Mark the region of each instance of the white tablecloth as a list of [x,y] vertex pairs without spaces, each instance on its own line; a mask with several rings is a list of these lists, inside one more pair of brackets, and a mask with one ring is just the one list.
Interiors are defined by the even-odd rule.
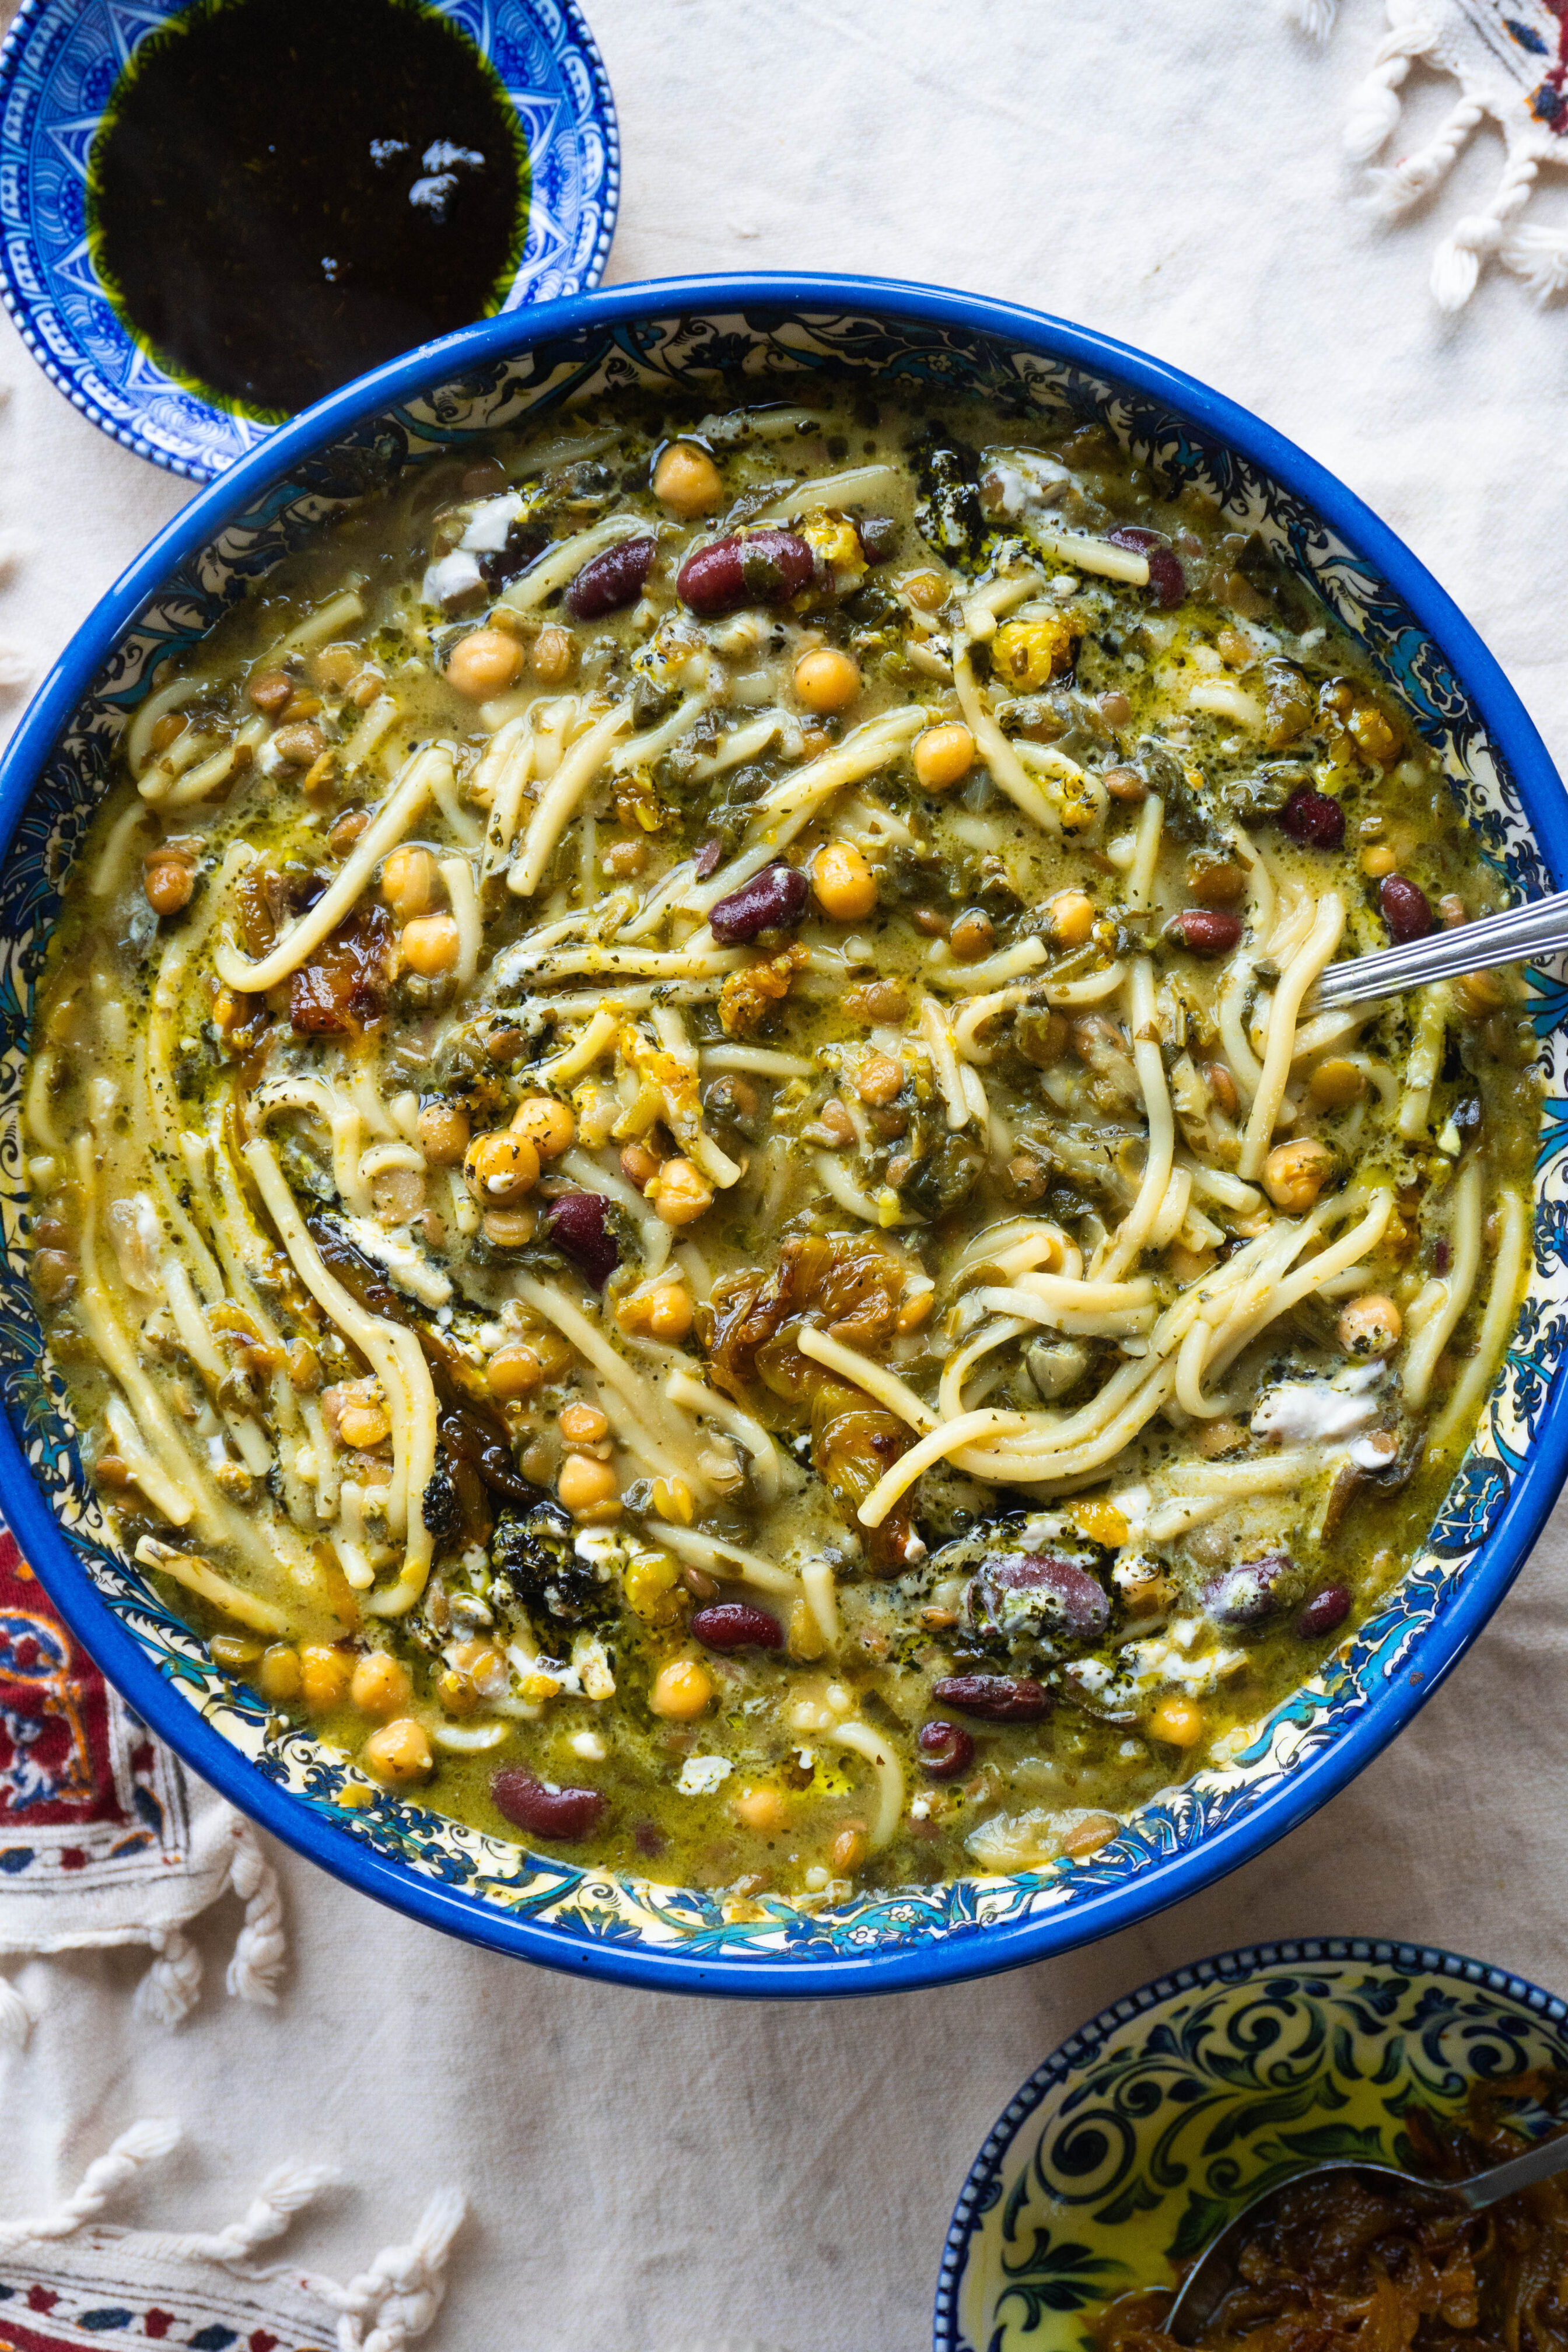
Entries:
[[[381,1911],[288,1855],[280,1860],[297,1958],[280,2008],[259,2013],[211,1996],[174,2038],[132,2015],[142,1954],[32,1963],[19,1979],[39,2022],[29,2052],[0,2066],[7,2159],[0,2210],[38,2210],[133,2116],[178,2113],[188,2144],[125,2216],[216,2227],[240,2207],[259,2170],[286,2155],[336,2158],[351,2184],[292,2241],[301,2257],[342,2274],[440,2179],[465,2181],[475,2205],[434,2345],[479,2352],[647,2352],[699,2339],[754,2337],[805,2352],[911,2352],[925,2341],[942,2231],[966,2167],[1002,2105],[1058,2039],[1110,1998],[1180,1960],[1270,1935],[1358,1931],[1440,1941],[1567,1990],[1568,1807],[1563,1802],[1563,1519],[1451,1685],[1348,1794],[1245,1872],[1133,1934],[997,1981],[872,2002],[796,2007],[683,2001],[578,1984],[470,1951]],[[1568,321],[1531,309],[1514,282],[1489,279],[1457,321],[1428,307],[1429,222],[1380,231],[1349,207],[1336,146],[1340,106],[1383,12],[1353,0],[1331,51],[1315,50],[1266,6],[1186,0],[1178,7],[880,0],[742,9],[722,0],[590,0],[620,109],[626,176],[612,279],[777,266],[864,270],[968,287],[1083,320],[1177,362],[1252,406],[1335,468],[1407,538],[1486,635],[1553,746],[1568,742],[1568,674],[1562,666],[1563,505],[1558,433]],[[0,600],[0,633],[47,663],[105,587],[187,493],[80,421],[0,325],[12,401],[0,418],[0,524],[18,544]],[[1444,202],[1460,207],[1496,171],[1484,139]],[[209,1929],[215,1987],[234,1922]],[[1452,89],[1415,99],[1415,129]]]

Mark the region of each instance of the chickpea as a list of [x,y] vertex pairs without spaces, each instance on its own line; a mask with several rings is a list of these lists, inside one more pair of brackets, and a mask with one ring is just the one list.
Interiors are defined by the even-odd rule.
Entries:
[[534,641],[531,659],[532,674],[542,684],[559,684],[570,676],[575,658],[575,643],[570,632],[560,625],[551,624],[541,629]]
[[1096,918],[1095,903],[1083,892],[1068,891],[1061,894],[1051,902],[1049,908],[1054,937],[1060,945],[1069,950],[1083,945],[1091,934]]
[[826,844],[817,854],[812,867],[813,887],[819,906],[828,919],[844,922],[858,920],[870,913],[878,901],[876,878],[861,852],[852,845],[837,841]]
[[966,963],[980,961],[995,947],[995,930],[991,919],[981,909],[970,908],[962,913],[952,924],[949,936],[949,943],[955,961]]
[[385,1653],[372,1653],[359,1658],[354,1664],[349,1686],[350,1700],[362,1711],[387,1719],[410,1704],[413,1690],[412,1678],[405,1664]]
[[510,1207],[531,1191],[539,1177],[539,1155],[533,1144],[525,1138],[501,1129],[479,1135],[469,1146],[464,1160],[465,1176],[471,1190],[487,1207]]
[[1373,844],[1362,850],[1359,861],[1362,872],[1370,878],[1380,878],[1394,871],[1397,862],[1394,850],[1384,844]]
[[831,1859],[834,1868],[841,1874],[850,1875],[863,1865],[868,1854],[868,1839],[863,1827],[847,1823],[835,1838],[831,1850]]
[[655,1178],[645,1190],[663,1222],[679,1226],[694,1222],[710,1207],[713,1198],[712,1188],[693,1162],[679,1156],[665,1161]]
[[300,1686],[305,1704],[321,1712],[341,1704],[349,1688],[353,1662],[349,1654],[332,1645],[306,1643],[300,1652]]
[[731,1810],[738,1822],[745,1827],[763,1833],[781,1832],[788,1822],[788,1806],[781,1791],[769,1786],[745,1790],[733,1800]]
[[156,856],[146,864],[143,887],[150,908],[161,918],[174,914],[185,907],[193,897],[195,879],[191,867],[180,859]]
[[855,1080],[856,1092],[864,1103],[882,1108],[891,1102],[903,1088],[905,1074],[902,1063],[884,1054],[873,1053],[863,1061]]
[[497,629],[487,627],[472,631],[458,641],[448,656],[447,666],[447,681],[460,693],[474,701],[483,701],[506,690],[515,682],[522,664],[522,650],[515,638]]
[[1154,1740],[1180,1748],[1192,1747],[1202,1738],[1205,1726],[1205,1710],[1196,1702],[1187,1697],[1173,1696],[1161,1700],[1146,1720],[1145,1730]]
[[691,1297],[682,1283],[668,1282],[623,1303],[617,1312],[624,1330],[676,1344],[689,1335],[695,1316]]
[[424,915],[428,908],[435,890],[437,873],[435,858],[426,848],[405,845],[393,851],[384,862],[380,881],[381,896],[400,925]]
[[602,1443],[609,1434],[610,1425],[607,1416],[599,1408],[575,1400],[563,1408],[558,1417],[558,1426],[563,1439],[573,1445],[590,1446]]
[[510,1132],[531,1142],[541,1162],[554,1160],[570,1148],[575,1137],[576,1124],[574,1113],[568,1105],[548,1095],[527,1097],[518,1106],[510,1122]]
[[1333,1154],[1315,1139],[1309,1138],[1276,1146],[1266,1159],[1262,1175],[1263,1188],[1278,1208],[1293,1213],[1312,1208],[1333,1167]]
[[263,1696],[272,1700],[284,1701],[300,1696],[302,1680],[300,1660],[298,1651],[289,1643],[272,1643],[264,1652],[257,1668],[257,1683]]
[[974,739],[968,727],[957,721],[928,727],[915,740],[911,754],[916,778],[922,790],[937,793],[948,790],[969,772],[975,755]]
[[1402,1334],[1403,1318],[1398,1305],[1384,1294],[1366,1293],[1350,1301],[1342,1313],[1336,1328],[1340,1342],[1348,1354],[1365,1359],[1387,1356],[1398,1343]]
[[485,1375],[491,1396],[501,1403],[519,1401],[531,1394],[542,1383],[546,1370],[540,1356],[531,1348],[518,1341],[502,1346],[489,1359]]
[[1308,1097],[1316,1106],[1325,1108],[1342,1108],[1358,1100],[1366,1090],[1365,1076],[1352,1061],[1342,1058],[1331,1058],[1320,1063],[1312,1071],[1308,1081]]
[[829,647],[821,647],[804,654],[795,666],[792,677],[795,694],[807,709],[819,716],[844,710],[858,696],[862,681],[858,666],[848,655]]
[[445,1167],[461,1164],[470,1141],[470,1124],[468,1113],[450,1102],[434,1101],[421,1106],[417,1119],[418,1144],[430,1166]]
[[691,1720],[703,1713],[715,1695],[712,1679],[701,1664],[690,1658],[676,1658],[667,1663],[656,1675],[649,1692],[649,1706],[655,1714],[675,1721]]
[[944,576],[933,571],[923,571],[905,579],[900,583],[910,603],[924,612],[937,612],[947,600],[949,593],[949,582]]
[[434,1759],[429,1738],[423,1727],[415,1718],[404,1717],[386,1723],[367,1739],[361,1752],[361,1761],[368,1775],[388,1785],[405,1786],[427,1779],[434,1769]]
[[342,1406],[338,1423],[338,1434],[343,1445],[357,1451],[373,1449],[385,1441],[390,1432],[390,1419],[382,1405],[353,1400]]
[[454,969],[460,954],[460,936],[456,920],[450,914],[439,913],[416,918],[404,926],[399,941],[405,964],[422,977],[436,978]]
[[562,1506],[578,1517],[616,1516],[619,1514],[618,1484],[613,1466],[584,1454],[571,1454],[563,1462],[557,1479],[557,1492]]
[[713,458],[704,450],[690,443],[676,441],[662,452],[653,474],[652,486],[654,496],[683,518],[695,518],[713,511],[723,496],[722,479]]

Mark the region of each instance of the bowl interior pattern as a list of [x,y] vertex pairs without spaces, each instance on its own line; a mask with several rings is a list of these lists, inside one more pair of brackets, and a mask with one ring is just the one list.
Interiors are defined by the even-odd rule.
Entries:
[[[183,12],[190,0],[26,0],[0,51],[0,109],[6,154],[0,178],[0,294],[34,356],[78,409],[135,454],[197,481],[212,478],[264,439],[273,427],[239,409],[218,404],[166,373],[133,336],[103,289],[88,242],[86,209],[89,150],[118,77],[141,43]],[[516,112],[530,151],[531,196],[526,239],[503,309],[568,296],[596,283],[610,249],[619,191],[618,139],[608,79],[575,0],[427,0],[489,58]]]
[[[921,1980],[962,1975],[1079,1943],[1191,1889],[1199,1847],[1212,1850],[1316,1767],[1328,1791],[1339,1747],[1358,1730],[1368,1756],[1416,1704],[1422,1656],[1451,1655],[1474,1629],[1462,1614],[1477,1559],[1535,1444],[1568,1327],[1563,1200],[1568,1196],[1568,1103],[1550,1106],[1529,1299],[1480,1428],[1423,1551],[1400,1583],[1318,1675],[1215,1765],[1146,1807],[1095,1855],[1005,1877],[895,1894],[866,1892],[837,1908],[662,1887],[530,1854],[389,1793],[363,1813],[336,1806],[342,1761],[213,1670],[205,1649],[111,1546],[80,1455],[62,1381],[40,1342],[21,1242],[26,1151],[18,1116],[31,1003],[50,928],[122,730],[163,657],[191,644],[315,521],[394,474],[581,393],[613,385],[677,384],[710,396],[715,370],[744,369],[763,400],[778,374],[827,368],[865,373],[910,402],[969,387],[1004,396],[1065,423],[1099,419],[1168,479],[1200,483],[1242,527],[1260,532],[1370,648],[1438,753],[1484,852],[1519,898],[1554,887],[1515,782],[1448,660],[1371,566],[1269,475],[1144,393],[1052,355],[1048,321],[1027,344],[895,311],[758,309],[616,318],[617,297],[597,298],[611,315],[483,364],[342,432],[184,560],[120,638],[48,756],[25,805],[0,879],[0,1383],[15,1441],[69,1552],[0,1443],[0,1491],[58,1598],[94,1593],[184,1702],[292,1801],[283,1832],[353,1877],[349,1843],[395,1867],[375,1890],[405,1901],[410,1875],[450,1893],[443,1924],[539,1958],[657,1979],[663,1957],[708,1963],[704,1990],[835,1990],[863,1972],[824,1965],[918,1953]],[[1560,982],[1534,974],[1536,1018],[1554,1098],[1563,1094],[1568,997]],[[1383,1696],[1382,1732],[1372,1738],[1364,1718]]]
[[[1326,1939],[1258,1948],[1186,1968],[1116,2003],[1064,2043],[1011,2101],[970,2173],[949,2231],[936,2301],[935,2352],[1093,2352],[1085,2314],[1117,2294],[1174,2284],[1175,2273],[1248,2200],[1314,2163],[1338,2158],[1410,2165],[1403,2119],[1411,2108],[1461,2112],[1471,2082],[1500,2082],[1535,2067],[1561,2070],[1568,2061],[1568,2010],[1562,2001],[1502,1971],[1442,1952],[1378,1941]],[[1526,2104],[1516,2115],[1524,2129],[1545,2130],[1553,2118]]]

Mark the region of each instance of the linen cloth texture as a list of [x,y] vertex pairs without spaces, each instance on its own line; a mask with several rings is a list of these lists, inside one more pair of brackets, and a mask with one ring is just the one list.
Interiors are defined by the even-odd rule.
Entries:
[[[1568,6],[1563,0],[1387,0],[1388,29],[1373,51],[1368,72],[1351,95],[1342,139],[1347,157],[1367,165],[1393,141],[1401,121],[1403,87],[1414,66],[1423,64],[1458,81],[1460,94],[1429,139],[1365,175],[1369,209],[1387,219],[1416,207],[1447,178],[1478,128],[1489,117],[1506,142],[1503,167],[1487,205],[1457,218],[1432,255],[1430,279],[1432,297],[1443,310],[1458,310],[1470,299],[1485,261],[1494,259],[1520,278],[1539,303],[1568,289],[1568,232],[1521,219],[1542,168],[1568,163]],[[1287,12],[1309,33],[1324,39],[1333,28],[1340,0],[1286,0]]]
[[[917,2352],[927,2344],[942,2239],[967,2168],[1017,2085],[1064,2037],[1116,1997],[1193,1958],[1271,1937],[1359,1932],[1446,1944],[1567,1993],[1568,1821],[1558,1748],[1568,1653],[1568,1519],[1559,1513],[1490,1627],[1414,1726],[1336,1801],[1240,1873],[1103,1944],[994,1980],[861,2002],[737,2005],[625,1990],[523,1968],[414,1927],[275,1847],[293,1956],[277,2008],[205,1998],[174,2035],[133,2012],[145,1953],[108,1949],[19,1963],[14,1975],[37,2019],[27,2051],[0,2053],[7,2158],[0,2216],[59,2205],[117,2134],[141,2117],[179,2115],[186,2139],[113,2209],[142,2231],[167,2217],[217,2231],[281,2163],[341,2163],[359,2193],[298,2214],[288,2243],[313,2271],[347,2281],[450,2179],[471,2198],[430,2352],[647,2352],[755,2344],[807,2352]],[[1340,475],[1406,539],[1478,625],[1556,750],[1568,745],[1568,674],[1561,648],[1559,446],[1568,322],[1490,268],[1457,320],[1430,302],[1424,220],[1375,224],[1345,203],[1331,126],[1384,18],[1364,0],[1321,51],[1266,9],[1216,0],[1042,8],[1037,0],[873,0],[743,11],[721,0],[586,0],[619,105],[626,179],[611,279],[746,269],[831,268],[965,287],[1084,321],[1189,371],[1253,408]],[[0,320],[0,523],[23,547],[0,596],[0,631],[45,667],[116,574],[190,493],[92,430],[53,389]],[[1484,124],[1457,165],[1446,201],[1484,203],[1501,141]],[[220,1981],[233,1939],[233,1905],[218,1904],[185,1930]]]
[[385,2248],[347,2284],[286,2264],[258,2264],[253,2258],[334,2179],[330,2167],[279,2167],[260,2185],[242,2218],[216,2232],[132,2231],[100,2218],[145,2166],[167,2156],[180,2140],[177,2123],[151,2118],[131,2127],[89,2166],[75,2193],[52,2213],[0,2226],[0,2327],[7,2352],[56,2352],[121,2340],[163,2341],[209,2352],[322,2352],[329,2340],[342,2352],[395,2352],[426,2333],[441,2308],[447,2253],[463,2218],[464,2200],[452,2189],[432,2197],[407,2242]]
[[[231,1888],[247,1906],[226,1973],[230,1993],[257,2003],[275,2000],[286,1949],[276,1874],[253,1829],[145,1731],[68,1632],[0,1521],[0,1955],[49,1954],[122,1944],[147,1947],[154,1958],[134,1997],[142,2013],[174,2025],[198,1998],[204,1963],[184,1929]],[[31,2028],[26,2002],[7,1979],[0,1975],[0,2035],[19,2046]]]

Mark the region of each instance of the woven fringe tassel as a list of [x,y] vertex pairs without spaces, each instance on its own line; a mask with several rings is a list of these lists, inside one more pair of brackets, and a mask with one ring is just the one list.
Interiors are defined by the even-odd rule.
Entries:
[[0,1979],[0,2045],[18,2052],[26,2048],[30,2036],[33,2021],[32,2014],[18,1990],[7,1979]]
[[[1526,205],[1539,170],[1533,158],[1521,154],[1509,158],[1493,200],[1485,212],[1464,216],[1434,256],[1430,282],[1434,299],[1441,309],[1452,312],[1461,309],[1475,291],[1482,257],[1501,254],[1505,246],[1521,250],[1530,232],[1510,231],[1507,223]],[[1530,263],[1520,273],[1530,276]]]
[[1522,280],[1532,299],[1540,306],[1568,290],[1568,235],[1542,228],[1522,227],[1507,234],[1498,247],[1498,259]]
[[233,1825],[234,1849],[229,1885],[246,1905],[245,1921],[237,1940],[226,1980],[228,1993],[260,2006],[276,2004],[279,1979],[288,1957],[282,1907],[276,1872],[266,1857],[251,1825],[237,1818]]
[[343,2285],[312,2275],[307,2283],[341,2314],[337,2332],[339,2352],[395,2352],[427,2331],[436,2319],[444,2297],[447,2253],[467,2209],[463,2192],[450,2187],[437,2192],[423,2213],[411,2243],[383,2250],[367,2271]]
[[1456,105],[1429,145],[1399,158],[1391,167],[1368,173],[1369,207],[1379,217],[1394,218],[1421,199],[1447,177],[1469,137],[1484,118],[1485,109],[1479,101],[1465,100]]
[[171,2254],[232,2264],[248,2259],[258,2248],[284,2233],[293,2217],[341,2176],[331,2166],[284,2163],[265,2178],[244,2217],[216,2233],[183,2233],[163,2241]]
[[1326,41],[1332,30],[1337,17],[1339,0],[1285,0],[1286,13],[1309,37],[1321,41]]
[[143,2119],[118,2137],[104,2155],[92,2161],[73,2196],[51,2215],[0,2223],[0,2245],[65,2238],[98,2217],[110,2200],[132,2180],[143,2165],[166,2156],[179,2141],[182,2127],[171,2119]]
[[[1413,13],[1398,7],[1399,18],[1375,51],[1372,69],[1352,92],[1342,142],[1346,152],[1354,161],[1368,162],[1386,142],[1399,121],[1402,102],[1398,93],[1407,77],[1411,63],[1436,45],[1437,30]],[[1390,13],[1394,16],[1398,0],[1394,0]]]
[[137,2015],[169,2027],[176,2026],[189,2013],[198,1997],[204,1965],[199,1951],[178,1928],[153,1930],[150,1940],[155,1958],[138,1988],[133,2005]]

